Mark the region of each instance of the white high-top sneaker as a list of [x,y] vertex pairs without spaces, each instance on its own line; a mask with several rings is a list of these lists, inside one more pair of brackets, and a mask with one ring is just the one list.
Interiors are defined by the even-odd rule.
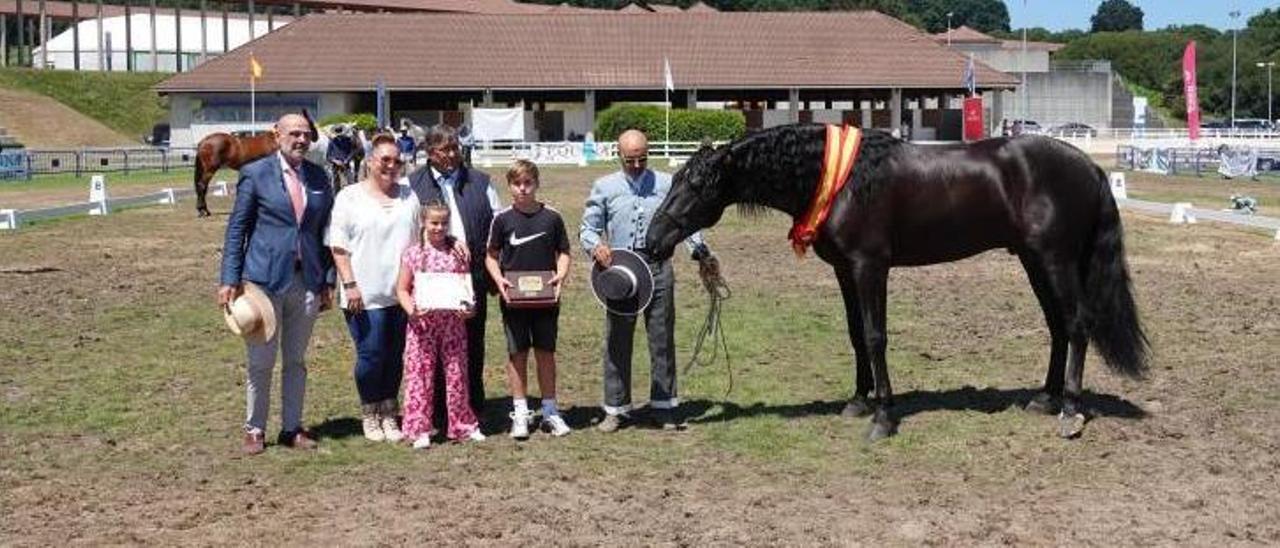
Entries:
[[568,434],[572,431],[570,428],[559,414],[554,415],[544,416],[542,423],[543,428],[548,430],[554,437],[560,437]]
[[370,441],[379,442],[386,439],[383,431],[379,414],[379,404],[362,404],[362,426],[364,437]]
[[398,404],[396,400],[393,399],[382,402],[380,426],[386,441],[394,443],[403,440],[404,436],[397,423],[396,415]]
[[509,415],[512,421],[510,437],[519,440],[524,440],[529,438],[530,434],[529,429],[529,425],[535,415],[532,411],[526,411],[522,413],[518,412],[513,412]]

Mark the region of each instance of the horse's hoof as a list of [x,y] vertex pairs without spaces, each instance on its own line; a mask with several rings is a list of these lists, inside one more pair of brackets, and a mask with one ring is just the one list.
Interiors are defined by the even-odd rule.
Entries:
[[871,443],[896,435],[897,431],[896,426],[892,424],[888,424],[872,422],[866,434],[866,442]]
[[1079,437],[1083,432],[1086,421],[1085,415],[1081,413],[1077,413],[1070,415],[1063,413],[1059,413],[1059,436],[1065,439],[1074,439]]
[[872,413],[873,409],[869,401],[863,397],[855,397],[850,400],[843,409],[841,413],[841,417],[848,418],[864,417]]
[[1042,392],[1037,394],[1028,402],[1024,408],[1027,412],[1035,414],[1052,415],[1058,413],[1060,409],[1060,405],[1053,397],[1046,393]]

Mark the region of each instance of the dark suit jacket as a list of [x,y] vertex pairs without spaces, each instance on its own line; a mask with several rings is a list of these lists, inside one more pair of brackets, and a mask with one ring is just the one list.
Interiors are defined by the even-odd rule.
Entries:
[[221,271],[221,285],[234,285],[246,280],[254,282],[270,293],[278,294],[286,290],[292,282],[296,261],[300,256],[303,278],[306,288],[316,293],[333,283],[332,257],[324,243],[324,234],[328,227],[334,196],[328,177],[320,167],[304,160],[300,169],[300,176],[306,195],[306,205],[301,223],[297,222],[283,176],[279,153],[274,153],[243,166],[239,172],[235,202],[226,230]]

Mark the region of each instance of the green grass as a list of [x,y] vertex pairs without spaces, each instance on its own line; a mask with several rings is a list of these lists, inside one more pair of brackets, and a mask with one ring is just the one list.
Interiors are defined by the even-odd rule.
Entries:
[[9,88],[29,91],[50,97],[89,117],[96,119],[108,127],[130,137],[149,135],[154,124],[168,120],[168,100],[152,91],[151,87],[171,75],[166,73],[116,73],[37,70],[22,68],[2,68],[0,72],[0,86]]

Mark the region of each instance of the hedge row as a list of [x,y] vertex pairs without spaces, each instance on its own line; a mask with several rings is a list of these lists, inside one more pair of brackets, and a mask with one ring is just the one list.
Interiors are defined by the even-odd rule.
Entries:
[[323,118],[316,123],[320,126],[327,126],[342,123],[354,123],[358,129],[364,130],[367,134],[371,134],[375,130],[377,123],[377,119],[373,114],[367,113],[353,113],[349,114],[340,114],[328,116]]
[[670,114],[670,139],[666,139],[666,109],[660,106],[619,104],[611,106],[597,114],[594,138],[598,141],[614,141],[621,133],[629,129],[641,129],[651,141],[675,141],[694,142],[709,139],[717,141],[726,141],[738,138],[745,134],[746,126],[745,118],[741,111],[671,109]]

